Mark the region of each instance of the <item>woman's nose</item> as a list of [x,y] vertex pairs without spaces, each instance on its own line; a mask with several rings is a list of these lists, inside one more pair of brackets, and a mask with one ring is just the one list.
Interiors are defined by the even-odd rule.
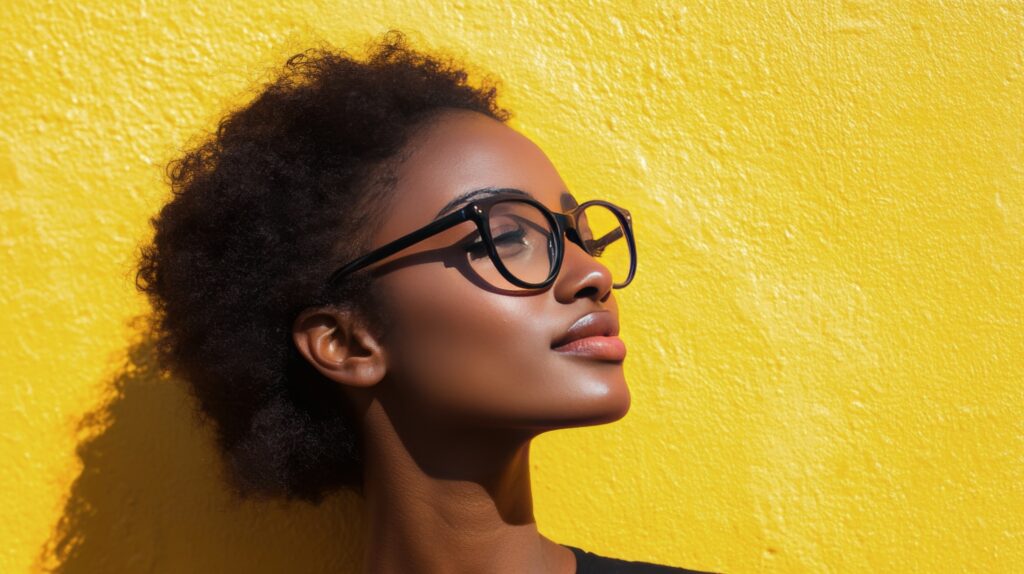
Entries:
[[589,298],[595,301],[605,302],[612,290],[613,281],[610,270],[597,259],[586,252],[576,243],[567,239],[565,243],[565,250],[561,267],[554,283],[555,296],[560,302],[569,303],[580,298]]

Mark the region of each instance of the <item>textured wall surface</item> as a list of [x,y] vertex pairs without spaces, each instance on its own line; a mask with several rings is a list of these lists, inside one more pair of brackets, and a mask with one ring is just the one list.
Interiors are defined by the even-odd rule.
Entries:
[[542,145],[579,198],[606,197],[634,211],[642,259],[636,283],[619,294],[633,403],[630,413],[615,424],[554,432],[536,439],[533,454],[536,513],[542,533],[608,555],[731,572],[1020,572],[1024,570],[1024,8],[1020,1],[904,2],[825,0],[818,2],[437,2],[53,2],[5,1],[0,13],[0,318],[0,572],[342,572],[351,570],[363,543],[359,499],[339,494],[320,506],[232,503],[217,480],[209,435],[194,423],[182,391],[157,373],[144,321],[148,306],[132,287],[134,250],[149,234],[147,219],[167,196],[161,170],[180,148],[205,131],[273,66],[318,39],[351,48],[392,26],[407,30],[416,45],[455,55],[504,80],[503,103],[516,113],[513,125]]

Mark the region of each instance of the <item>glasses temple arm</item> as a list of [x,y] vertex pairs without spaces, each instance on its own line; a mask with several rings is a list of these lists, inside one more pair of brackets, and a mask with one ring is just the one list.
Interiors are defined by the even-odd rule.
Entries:
[[606,246],[623,236],[623,231],[621,226],[598,239],[592,240],[587,242],[589,248],[592,254],[596,256],[600,256]]
[[457,224],[469,219],[469,211],[467,207],[432,222],[421,228],[384,245],[354,260],[335,271],[329,278],[328,283],[332,285],[343,277],[360,269],[396,253],[416,243],[439,233]]

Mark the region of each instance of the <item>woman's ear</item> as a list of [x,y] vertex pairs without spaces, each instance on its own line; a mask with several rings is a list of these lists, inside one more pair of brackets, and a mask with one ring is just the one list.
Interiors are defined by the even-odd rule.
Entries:
[[345,385],[364,388],[372,386],[382,380],[386,371],[385,353],[380,343],[359,315],[354,311],[322,308],[311,308],[302,312],[293,323],[293,339],[299,351],[319,372],[329,379]]

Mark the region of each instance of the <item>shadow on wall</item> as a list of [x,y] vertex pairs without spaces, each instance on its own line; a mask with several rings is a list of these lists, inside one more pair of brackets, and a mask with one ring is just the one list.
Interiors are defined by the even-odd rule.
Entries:
[[365,540],[362,498],[346,490],[326,498],[319,507],[304,503],[236,501],[226,489],[220,475],[221,466],[210,429],[199,427],[194,418],[191,399],[181,384],[160,374],[146,316],[133,321],[138,340],[127,351],[124,362],[111,379],[112,398],[107,405],[87,415],[80,423],[81,440],[76,450],[83,467],[71,489],[60,521],[38,557],[36,570],[72,574],[104,572],[358,572]]

